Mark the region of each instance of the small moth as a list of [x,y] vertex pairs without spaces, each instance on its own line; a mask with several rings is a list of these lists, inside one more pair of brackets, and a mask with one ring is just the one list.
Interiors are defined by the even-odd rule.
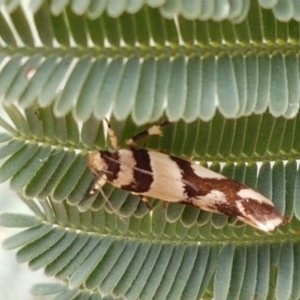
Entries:
[[108,127],[108,135],[114,150],[113,152],[101,150],[89,153],[87,159],[88,166],[95,176],[95,183],[94,190],[100,190],[107,180],[115,187],[123,189],[140,196],[145,200],[149,197],[168,202],[175,202],[186,203],[207,211],[236,217],[240,220],[264,232],[272,231],[278,226],[286,222],[270,200],[258,192],[240,183],[192,162],[160,152],[135,148],[135,141],[149,135],[161,135],[161,126],[153,126],[127,141],[128,148],[118,148],[117,140],[112,129]]

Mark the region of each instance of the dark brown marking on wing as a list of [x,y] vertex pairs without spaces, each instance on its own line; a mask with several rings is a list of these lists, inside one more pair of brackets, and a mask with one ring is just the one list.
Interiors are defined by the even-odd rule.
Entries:
[[131,184],[125,185],[122,186],[122,189],[138,193],[141,193],[146,192],[150,190],[150,187],[154,179],[151,166],[150,157],[148,153],[148,151],[141,149],[137,150],[132,150],[133,156],[136,162],[136,164],[133,170],[133,174],[134,180]]
[[247,187],[240,183],[230,179],[224,178],[215,179],[210,177],[211,178],[200,177],[195,174],[190,162],[181,159],[173,156],[171,156],[171,159],[176,162],[179,167],[182,171],[182,178],[185,183],[185,190],[189,198],[193,198],[199,196],[204,196],[208,194],[213,190],[217,190],[225,194],[226,198],[229,203],[233,203],[237,200],[242,198],[237,194],[241,189],[248,189]]
[[120,170],[120,166],[119,155],[118,151],[114,152],[104,151],[100,151],[100,155],[107,165],[107,170],[103,170],[103,171],[106,175],[108,180],[111,181],[112,181],[118,178],[118,174]]
[[251,201],[251,199],[242,199],[238,201],[240,202],[240,203],[243,207],[245,211],[245,215],[250,215],[255,217],[255,219],[263,223],[264,222],[269,219],[282,218],[281,214],[277,211],[273,205],[265,203],[260,203],[256,201]]

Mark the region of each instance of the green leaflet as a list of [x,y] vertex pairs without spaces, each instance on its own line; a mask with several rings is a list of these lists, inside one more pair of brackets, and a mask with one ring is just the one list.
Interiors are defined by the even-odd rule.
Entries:
[[20,228],[24,227],[28,227],[38,225],[37,219],[32,216],[25,215],[21,214],[12,214],[6,213],[8,214],[2,214],[1,219],[1,226],[16,228],[20,227]]

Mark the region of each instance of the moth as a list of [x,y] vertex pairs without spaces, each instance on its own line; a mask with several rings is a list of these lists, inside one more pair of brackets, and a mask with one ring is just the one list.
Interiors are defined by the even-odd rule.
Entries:
[[161,127],[169,123],[167,122],[159,126],[155,125],[131,138],[127,142],[127,148],[119,148],[115,133],[108,124],[108,136],[114,151],[103,150],[90,152],[87,156],[87,164],[95,177],[95,183],[93,191],[100,190],[104,184],[108,181],[114,186],[140,196],[145,201],[149,197],[168,202],[176,202],[189,204],[209,212],[233,216],[251,226],[265,232],[271,231],[286,221],[277,210],[272,202],[260,193],[236,181],[208,169],[194,162],[156,151],[136,148],[135,142],[139,139],[152,135],[162,135]]

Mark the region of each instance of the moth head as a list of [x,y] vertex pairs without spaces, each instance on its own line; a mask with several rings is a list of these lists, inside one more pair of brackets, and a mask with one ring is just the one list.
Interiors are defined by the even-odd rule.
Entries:
[[107,164],[101,155],[101,151],[92,151],[94,152],[90,152],[87,156],[87,164],[90,169],[95,175],[99,175],[99,173],[104,172],[107,170]]

